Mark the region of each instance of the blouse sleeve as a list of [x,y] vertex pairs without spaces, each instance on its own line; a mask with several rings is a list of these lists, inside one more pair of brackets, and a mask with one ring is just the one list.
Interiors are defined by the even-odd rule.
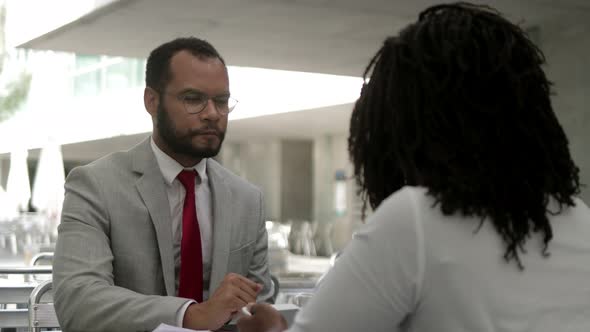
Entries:
[[333,268],[323,280],[314,296],[300,312],[289,331],[397,331],[406,318],[411,314],[418,304],[424,268],[423,235],[416,212],[414,198],[410,189],[403,188],[383,202],[360,231],[355,234]]

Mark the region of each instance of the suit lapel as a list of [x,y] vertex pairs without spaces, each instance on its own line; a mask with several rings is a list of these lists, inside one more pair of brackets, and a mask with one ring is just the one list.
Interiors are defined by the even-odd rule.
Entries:
[[225,180],[219,172],[220,165],[208,158],[207,163],[207,171],[209,179],[209,183],[212,190],[213,212],[213,230],[212,269],[209,290],[211,294],[215,291],[223,279],[227,272],[231,233],[232,220],[234,219],[233,212],[231,194],[229,188],[225,182]]
[[158,165],[150,145],[150,139],[148,138],[134,149],[134,158],[133,165],[134,171],[142,174],[136,183],[136,187],[148,210],[155,229],[161,261],[164,280],[167,295],[171,296],[175,296],[175,280],[174,261],[172,245],[172,232],[170,210],[165,183]]

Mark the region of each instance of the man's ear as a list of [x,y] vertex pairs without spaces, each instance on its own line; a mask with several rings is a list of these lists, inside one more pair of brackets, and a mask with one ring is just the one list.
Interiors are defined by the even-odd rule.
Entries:
[[146,87],[144,90],[144,104],[145,108],[150,115],[154,116],[158,113],[157,112],[159,101],[159,93],[150,87]]

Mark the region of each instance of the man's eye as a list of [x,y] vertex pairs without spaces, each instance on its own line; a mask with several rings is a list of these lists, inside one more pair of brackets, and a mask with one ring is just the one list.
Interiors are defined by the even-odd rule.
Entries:
[[185,96],[184,99],[185,102],[191,104],[200,104],[204,102],[207,98],[203,96],[193,95],[189,95],[191,96]]
[[215,98],[214,101],[216,104],[221,105],[227,105],[229,100],[229,97],[222,97],[218,98]]

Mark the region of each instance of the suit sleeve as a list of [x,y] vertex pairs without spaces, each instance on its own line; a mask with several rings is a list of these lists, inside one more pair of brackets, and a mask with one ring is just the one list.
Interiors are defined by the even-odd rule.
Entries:
[[261,192],[259,195],[259,218],[257,221],[257,225],[258,225],[256,242],[248,273],[248,278],[263,285],[263,289],[259,294],[257,298],[257,302],[272,302],[272,296],[274,292],[274,285],[271,280],[268,262],[268,238],[265,223],[266,222],[264,209],[263,196]]
[[151,331],[161,323],[176,325],[176,314],[187,300],[181,298],[140,294],[114,285],[113,268],[113,256],[110,246],[110,221],[101,184],[92,174],[92,168],[86,166],[74,169],[68,176],[65,187],[65,197],[53,265],[54,304],[61,327],[65,331]]

